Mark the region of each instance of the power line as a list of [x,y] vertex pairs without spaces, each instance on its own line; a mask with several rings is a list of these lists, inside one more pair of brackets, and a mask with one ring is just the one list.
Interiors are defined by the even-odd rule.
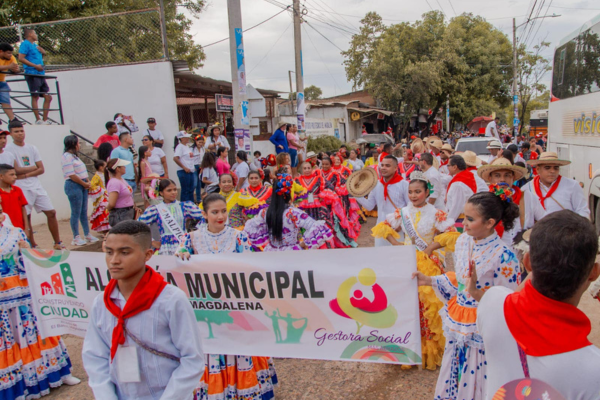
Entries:
[[357,33],[355,32],[349,31],[341,27],[334,25],[333,25],[329,22],[321,17],[317,16],[306,15],[303,17],[308,18],[310,18],[320,22],[333,28],[341,32],[346,33],[351,35],[355,35]]
[[329,69],[328,67],[317,48],[312,40],[311,36],[309,35],[308,31],[304,26],[303,28],[306,33],[309,40],[315,49],[317,53],[323,64],[329,73],[333,81],[335,87],[341,92],[341,90],[336,81],[333,75]]
[[434,11],[434,10],[430,4],[428,0],[426,0],[427,5],[429,6],[432,11]]
[[539,20],[540,15],[546,1],[547,0],[542,0],[539,7],[538,6],[537,12],[534,18],[533,17],[533,22],[530,26],[529,32],[525,38],[524,43],[527,48],[528,46],[528,42],[534,29],[536,24],[540,25],[543,20]]
[[290,23],[287,27],[282,33],[272,46],[258,63],[250,70],[248,74],[251,74],[253,70],[257,68],[265,59],[277,44],[279,41],[287,31],[292,24],[294,22],[290,22]]
[[573,10],[587,10],[596,11],[600,11],[600,8],[579,8],[581,7],[576,8],[568,7],[556,6],[552,6],[552,8],[566,9]]
[[440,8],[441,11],[444,16],[445,18],[446,16],[446,14],[443,9],[439,1],[440,0],[436,0],[437,3]]
[[[535,38],[537,35],[540,29],[543,22],[543,18],[540,22],[536,31],[532,38],[530,45],[534,42]],[[546,11],[544,15],[548,14],[549,9],[551,6],[554,0],[551,0],[548,7],[547,7]]]
[[341,51],[345,51],[340,48],[333,42],[329,39],[323,34],[319,31],[311,24],[307,21],[305,21],[308,26],[309,26],[323,37],[334,46]]
[[[261,22],[260,23],[253,26],[242,31],[245,32],[249,31],[265,23],[279,15],[286,11],[289,6],[288,7],[280,12]],[[229,37],[217,41],[209,44],[201,47],[205,48],[228,40],[229,40]]]
[[[335,18],[343,22],[341,23],[344,24],[344,22],[349,25],[344,25],[352,29],[356,29],[353,25],[342,16],[339,17],[341,18],[333,17]],[[311,1],[320,3],[321,4],[322,4],[331,11],[335,14],[335,10],[328,5],[322,0],[311,0]]]
[[450,4],[452,9],[455,16],[457,16],[457,14],[454,8],[451,0],[448,0],[448,1]]

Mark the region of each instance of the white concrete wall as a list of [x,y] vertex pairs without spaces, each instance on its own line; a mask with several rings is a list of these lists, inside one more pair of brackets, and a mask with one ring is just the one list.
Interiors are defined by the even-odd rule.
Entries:
[[[178,130],[178,120],[172,66],[170,62],[156,62],[152,63],[109,67],[49,73],[48,75],[57,76],[59,83],[65,124],[70,126],[72,130],[94,142],[101,134],[105,133],[105,123],[113,119],[115,113],[120,112],[126,115],[132,115],[141,131],[133,134],[136,147],[141,146],[141,139],[147,126],[146,121],[149,116],[157,119],[157,127],[166,137],[164,150],[167,156],[170,177],[178,183],[175,171],[175,164],[172,160],[173,152],[173,139]],[[11,90],[28,90],[25,83],[11,84]],[[54,81],[49,79],[48,82],[51,92],[55,92]],[[60,121],[58,112],[52,112],[50,118]],[[32,114],[22,114],[30,123],[33,119]],[[52,108],[58,108],[56,97],[52,104]],[[62,148],[62,137],[59,144]]]

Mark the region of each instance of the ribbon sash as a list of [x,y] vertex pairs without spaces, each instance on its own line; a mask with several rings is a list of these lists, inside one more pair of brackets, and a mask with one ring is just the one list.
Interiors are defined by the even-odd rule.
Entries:
[[401,210],[401,220],[405,231],[419,250],[424,251],[428,246],[426,242],[421,238],[416,229],[411,218],[410,213],[406,207]]
[[185,233],[184,231],[175,218],[165,203],[161,203],[156,206],[164,226],[168,229],[171,234],[177,238],[178,242],[181,242],[181,237],[183,237]]

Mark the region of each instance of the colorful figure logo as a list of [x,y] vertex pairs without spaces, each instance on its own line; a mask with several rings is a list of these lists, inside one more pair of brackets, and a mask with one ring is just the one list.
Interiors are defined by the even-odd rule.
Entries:
[[51,274],[51,282],[43,282],[40,284],[41,290],[43,296],[52,294],[63,295],[74,298],[77,298],[76,293],[76,289],[71,269],[69,263],[64,263],[60,265],[60,273]]
[[[378,328],[388,328],[394,326],[398,316],[396,309],[392,305],[388,305],[387,296],[381,286],[376,283],[377,278],[375,272],[369,268],[364,268],[359,272],[358,277],[351,277],[344,281],[340,286],[337,293],[337,298],[330,301],[329,305],[332,311],[345,318],[352,319],[356,322],[358,335],[363,325]],[[355,290],[351,295],[351,289],[358,283],[370,287],[373,293],[373,301],[366,297],[360,289]]]

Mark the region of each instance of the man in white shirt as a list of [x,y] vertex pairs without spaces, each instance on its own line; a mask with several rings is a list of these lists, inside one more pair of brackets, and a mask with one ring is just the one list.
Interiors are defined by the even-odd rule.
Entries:
[[164,136],[160,130],[156,129],[156,119],[152,117],[151,117],[147,119],[148,129],[146,130],[146,134],[150,135],[154,140],[154,147],[162,148],[164,143]]
[[449,161],[450,157],[452,156],[454,152],[453,147],[449,144],[445,143],[447,144],[443,144],[440,153],[440,165],[439,170],[440,174],[445,175],[449,175],[448,166],[447,168]]
[[472,173],[467,170],[467,165],[463,157],[459,155],[452,155],[450,159],[448,166],[452,179],[448,185],[445,198],[447,216],[453,219],[458,230],[462,232],[464,216],[464,207],[470,197],[477,192],[477,184]]
[[5,150],[7,143],[7,136],[11,134],[4,130],[0,132],[0,164],[5,164],[13,166],[15,165],[16,157],[10,152]]
[[497,116],[494,120],[489,123],[486,127],[485,136],[488,137],[492,137],[496,139],[500,142],[500,136],[497,127],[498,122],[499,124],[500,118],[498,117]]
[[[356,198],[357,202],[370,212],[377,206],[378,216],[377,223],[385,221],[388,214],[395,212],[396,209],[404,207],[409,203],[408,192],[408,182],[401,177],[398,173],[398,163],[396,158],[392,155],[388,155],[379,162],[379,172],[381,177],[375,188],[369,193],[368,198]],[[375,247],[392,246],[386,239],[379,239],[375,238]]]
[[490,164],[501,155],[499,154],[502,150],[502,143],[496,140],[493,140],[488,143],[486,149],[490,151],[490,155],[487,161],[487,164]]
[[474,152],[470,151],[466,151],[461,154],[461,156],[465,161],[467,166],[467,170],[471,172],[475,179],[477,186],[477,192],[486,192],[490,189],[487,184],[477,173],[478,167],[482,165],[482,161],[478,158]]
[[549,214],[562,210],[570,210],[586,218],[590,219],[590,212],[587,200],[580,185],[574,180],[560,175],[560,166],[569,165],[571,162],[567,160],[560,160],[555,152],[545,152],[536,160],[530,160],[526,163],[537,168],[538,175],[523,187],[523,191],[530,191],[546,211]]
[[38,176],[44,174],[45,170],[41,157],[37,148],[33,145],[25,144],[25,131],[23,125],[18,121],[14,121],[9,124],[9,129],[13,143],[6,145],[6,151],[11,152],[15,159],[14,164],[17,175],[16,185],[21,188],[27,200],[28,204],[26,208],[28,216],[30,231],[26,233],[33,248],[37,245],[34,239],[31,227],[31,213],[34,208],[37,213],[43,212],[46,215],[48,227],[54,240],[54,249],[60,250],[65,248],[60,238],[59,227],[55,209],[50,198],[40,182]]
[[600,266],[596,261],[598,246],[598,237],[595,227],[587,220],[570,211],[565,210],[549,215],[534,225],[530,238],[530,252],[525,254],[523,264],[530,274],[522,290],[514,293],[502,286],[496,286],[484,292],[475,288],[476,276],[472,277],[468,286],[469,292],[479,303],[477,313],[477,327],[484,341],[487,364],[486,399],[492,399],[499,388],[511,381],[526,378],[538,379],[550,385],[567,399],[592,400],[598,399],[600,394],[600,381],[597,374],[600,369],[600,349],[587,340],[591,329],[590,319],[577,307],[589,284],[600,276]]
[[440,174],[437,169],[433,167],[434,155],[427,153],[422,153],[420,159],[419,166],[424,173],[432,187],[428,201],[430,204],[434,205],[436,209],[443,210],[445,207],[445,186],[442,182]]

